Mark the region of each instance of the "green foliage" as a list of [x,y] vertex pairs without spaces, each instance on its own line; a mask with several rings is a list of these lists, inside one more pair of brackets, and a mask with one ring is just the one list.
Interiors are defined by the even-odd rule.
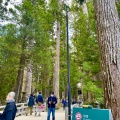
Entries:
[[[2,26],[2,30],[0,32],[0,83],[1,81],[0,90],[1,90],[0,97],[1,101],[5,99],[5,95],[15,87],[16,80],[18,75],[18,71],[20,64],[20,55],[23,54],[25,55],[25,65],[21,66],[24,68],[31,60],[32,68],[32,78],[33,76],[32,88],[35,88],[35,91],[42,91],[44,95],[50,90],[52,90],[54,65],[55,63],[55,43],[56,45],[55,26],[56,20],[60,21],[61,32],[60,39],[61,37],[60,44],[60,95],[62,98],[62,92],[67,92],[67,67],[66,38],[66,21],[62,6],[58,7],[58,0],[51,0],[48,5],[45,0],[35,0],[37,1],[24,0],[21,5],[15,6],[16,10],[10,9],[9,11],[12,15],[12,20],[14,24],[9,24]],[[95,26],[94,11],[92,3],[92,0],[87,3],[89,15],[89,17],[82,13],[82,9],[77,7],[77,3],[74,3],[73,7],[72,7],[70,12],[74,14],[74,20],[70,23],[70,27],[72,26],[73,31],[71,39],[70,37],[71,49],[70,56],[71,60],[70,69],[71,91],[72,97],[77,97],[77,83],[80,82],[83,84],[83,92],[85,96],[89,91],[93,95],[95,99],[102,98],[103,91],[101,89],[101,82],[97,76],[100,72],[99,58],[98,47],[98,43],[96,39]],[[83,0],[79,1],[79,2],[83,3]]]
[[0,46],[1,44],[0,49],[0,77],[1,75],[0,80],[1,83],[0,88],[1,92],[0,95],[0,99],[3,100],[4,100],[8,92],[13,90],[13,86],[14,88],[16,78],[17,70],[19,63],[19,58],[20,52],[19,41],[16,37],[16,35],[18,31],[18,30],[15,25],[9,24],[8,25],[3,27],[1,32],[0,33]]
[[119,17],[120,17],[120,4],[116,3],[118,4],[116,4]]
[[85,0],[75,0],[78,2],[82,5]]
[[[0,46],[0,50],[4,52],[0,52],[0,56],[1,62],[0,66],[1,66],[0,71],[1,77],[0,81],[2,82],[3,81],[4,82],[3,87],[1,84],[0,88],[3,92],[0,94],[1,98],[1,100],[4,99],[6,93],[12,90],[15,86],[16,81],[17,77],[17,71],[19,67],[19,62],[21,53],[25,54],[25,59],[26,65],[25,63],[26,66],[28,62],[32,60],[33,66],[33,77],[35,80],[32,85],[38,89],[38,90],[43,89],[44,91],[44,86],[47,88],[49,85],[45,82],[43,82],[48,80],[49,77],[50,79],[52,75],[51,73],[53,70],[53,65],[51,47],[52,49],[52,41],[48,41],[51,39],[52,28],[54,24],[54,19],[55,18],[51,19],[51,15],[53,18],[52,12],[48,9],[46,9],[45,2],[38,1],[36,5],[35,4],[36,7],[33,6],[33,3],[28,0],[25,0],[21,6],[16,6],[17,12],[11,10],[11,14],[13,15],[15,21],[16,19],[17,21],[16,25],[9,25],[5,26],[1,32],[0,31],[2,37],[0,38],[2,43],[2,46]],[[17,13],[19,13],[22,17],[18,17]],[[36,85],[37,81],[41,81]],[[38,79],[38,74],[39,76],[39,80]],[[6,85],[6,81],[8,81],[7,83]],[[45,51],[47,50],[48,52]]]
[[[91,93],[93,97],[92,99],[102,98],[103,92],[103,91],[101,88],[101,81],[97,78],[97,74],[101,73],[100,72],[99,56],[98,49],[98,44],[96,39],[95,26],[94,14],[93,5],[91,1],[87,3],[88,10],[89,12],[88,16],[84,14],[83,15],[82,9],[76,11],[76,7],[74,5],[72,9],[75,13],[74,23],[73,25],[74,29],[74,33],[72,39],[72,43],[74,47],[74,51],[71,56],[73,60],[70,61],[72,62],[71,67],[75,69],[76,66],[77,71],[73,71],[75,70],[71,69],[71,77],[72,81],[71,82],[71,86],[75,85],[79,82],[81,82],[83,85],[82,89],[83,91],[83,95],[86,96],[89,91]],[[75,88],[74,90],[73,88],[74,93],[76,92]],[[73,77],[72,75],[73,73]]]

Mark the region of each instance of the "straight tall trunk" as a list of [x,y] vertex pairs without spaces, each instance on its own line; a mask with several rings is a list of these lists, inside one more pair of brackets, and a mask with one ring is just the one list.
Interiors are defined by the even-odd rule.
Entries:
[[58,19],[57,22],[57,36],[56,47],[56,51],[55,64],[54,76],[53,87],[54,92],[57,98],[59,98],[59,69],[60,69],[59,65],[59,61],[60,49],[60,23]]
[[102,75],[104,88],[104,96],[105,108],[107,108],[111,109],[113,115],[113,119],[116,120],[120,120],[120,40],[119,23],[119,19],[118,14],[115,3],[115,0],[94,0],[95,4],[96,23],[97,27],[97,34],[99,45],[100,56],[101,68]]
[[24,53],[22,53],[20,58],[20,62],[19,66],[18,73],[16,81],[16,86],[14,92],[15,90],[16,96],[15,95],[16,104],[18,102],[18,98],[20,94],[20,90],[22,82],[24,69],[25,61],[25,57]]
[[[58,18],[57,21],[57,37],[56,46],[56,50],[55,63],[54,76],[53,85],[53,89],[55,94],[58,99],[59,99],[59,71],[60,67],[59,63],[60,59],[60,22]],[[58,0],[58,4],[59,8],[57,9],[59,9],[61,4],[61,0]]]
[[31,93],[31,89],[32,85],[31,87],[32,83],[32,65],[29,63],[27,66],[27,79],[26,90],[26,94],[28,97]]
[[26,102],[26,90],[27,78],[27,68],[25,66],[23,76],[22,87],[21,100],[21,102]]

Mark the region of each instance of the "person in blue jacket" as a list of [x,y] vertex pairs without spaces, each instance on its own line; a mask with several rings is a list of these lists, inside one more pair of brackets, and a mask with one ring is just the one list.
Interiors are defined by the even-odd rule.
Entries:
[[40,91],[36,99],[36,102],[38,106],[37,111],[35,111],[35,117],[37,114],[37,112],[39,112],[38,116],[41,116],[41,111],[40,107],[43,103],[43,97],[41,92]]
[[30,111],[30,115],[32,115],[32,112],[33,106],[35,103],[34,102],[34,98],[33,94],[31,94],[28,100],[28,108],[26,112],[26,117],[28,115],[29,109]]
[[14,120],[16,115],[17,109],[14,98],[15,97],[15,93],[13,92],[11,92],[7,95],[6,100],[7,104],[2,114],[0,114],[0,120]]
[[63,108],[64,111],[67,104],[67,102],[65,98],[62,100]]
[[41,92],[40,91],[36,99],[37,104],[39,104],[39,105],[43,104],[43,97]]
[[50,120],[50,115],[52,111],[52,120],[55,120],[55,106],[57,102],[57,98],[56,97],[54,94],[54,92],[51,92],[49,97],[48,98],[47,102],[48,106],[48,111],[47,120]]

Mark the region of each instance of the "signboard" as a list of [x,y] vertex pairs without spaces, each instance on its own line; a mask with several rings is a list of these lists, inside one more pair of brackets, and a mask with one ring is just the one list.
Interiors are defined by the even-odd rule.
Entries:
[[72,120],[114,120],[112,118],[111,111],[108,109],[94,109],[80,108],[73,108]]
[[75,118],[76,116],[76,120],[81,120],[82,116],[81,113],[77,112],[79,113],[76,113]]

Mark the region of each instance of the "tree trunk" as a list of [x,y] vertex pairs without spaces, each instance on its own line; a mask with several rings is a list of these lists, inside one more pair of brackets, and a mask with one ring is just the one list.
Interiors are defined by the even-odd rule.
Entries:
[[31,93],[31,89],[32,81],[32,66],[33,65],[29,64],[27,66],[27,76],[26,80],[27,78],[26,90],[26,94],[28,97]]
[[60,23],[58,19],[57,22],[57,38],[56,47],[56,51],[55,64],[54,76],[53,87],[54,92],[57,98],[59,98],[59,68],[60,70],[59,65],[59,61],[60,47]]
[[[60,70],[59,64],[60,58],[59,60],[60,56],[60,22],[58,18],[57,21],[57,37],[56,46],[56,50],[55,63],[54,77],[53,84],[53,89],[55,94],[58,99],[59,99],[59,68]],[[58,0],[58,5],[60,9],[61,1],[62,0]]]
[[24,71],[23,80],[22,85],[22,89],[21,98],[21,102],[26,102],[26,97],[25,99],[26,95],[26,90],[27,78],[27,68],[25,66]]
[[91,94],[88,90],[87,95],[87,102],[91,102],[92,101]]
[[105,108],[107,108],[111,109],[113,115],[113,119],[115,120],[119,120],[120,118],[120,79],[120,47],[120,40],[119,23],[119,19],[118,14],[115,3],[115,0],[95,0],[95,11],[96,17],[97,31],[97,35],[99,44],[101,67],[102,74],[103,78],[104,92],[104,96]]
[[25,63],[25,57],[24,53],[22,53],[20,59],[20,66],[18,70],[18,73],[16,81],[16,86],[14,92],[15,90],[16,96],[15,95],[16,104],[18,102],[18,98],[20,94],[20,90],[22,82],[23,76],[24,67]]

